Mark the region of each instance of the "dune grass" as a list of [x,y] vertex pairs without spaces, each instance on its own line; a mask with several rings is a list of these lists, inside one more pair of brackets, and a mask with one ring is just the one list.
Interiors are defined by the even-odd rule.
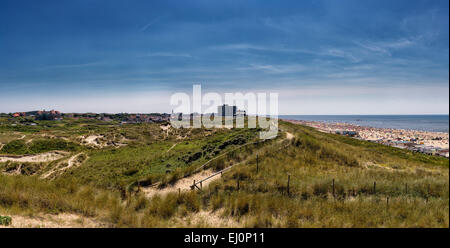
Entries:
[[[187,171],[177,171],[178,168],[194,168],[213,154],[217,147],[244,134],[237,132],[224,132],[205,137],[200,134],[186,143],[178,143],[166,156],[165,152],[177,141],[173,139],[148,144],[143,147],[130,145],[127,149],[103,150],[97,155],[92,153],[90,162],[69,174],[51,181],[40,180],[35,176],[0,176],[0,210],[56,213],[71,212],[100,219],[115,227],[154,227],[223,226],[230,218],[241,227],[449,227],[449,159],[425,155],[332,134],[322,133],[308,127],[281,122],[280,128],[293,134],[294,138],[290,140],[279,139],[233,152],[208,165],[218,170],[236,162],[243,162],[225,173],[221,177],[199,191],[175,193],[147,198],[142,194],[115,187],[97,187],[124,180],[128,184],[156,174],[154,181],[171,181],[169,175],[183,174]],[[219,223],[205,223],[185,222],[185,218],[200,212],[205,212],[219,216]],[[201,151],[201,157],[186,166],[189,156]],[[174,167],[173,173],[165,173],[166,169]],[[105,175],[105,181],[99,183],[100,175]],[[80,181],[84,175],[88,178]],[[115,166],[111,161],[118,161]]]
[[170,139],[158,141],[151,141],[144,143],[132,143],[124,147],[118,148],[111,148],[99,150],[92,150],[88,153],[89,158],[81,167],[75,168],[64,175],[65,178],[73,178],[82,183],[91,183],[104,188],[117,189],[123,189],[127,187],[131,184],[139,183],[148,185],[158,181],[164,184],[169,183],[173,183],[180,178],[189,175],[199,166],[215,156],[222,154],[235,147],[251,141],[255,139],[256,132],[252,130],[236,130],[222,130],[214,135],[206,136],[204,134],[205,130],[198,131],[187,139],[179,140],[174,140]]

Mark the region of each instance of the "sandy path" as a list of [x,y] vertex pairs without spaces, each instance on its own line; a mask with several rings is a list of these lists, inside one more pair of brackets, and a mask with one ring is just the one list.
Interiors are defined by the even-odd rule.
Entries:
[[294,135],[292,133],[286,132],[286,138],[290,140],[294,138]]
[[[208,169],[185,178],[183,178],[177,181],[174,185],[170,185],[164,188],[160,189],[156,186],[142,188],[142,190],[147,197],[151,197],[157,194],[161,194],[164,195],[170,193],[174,193],[178,192],[179,188],[182,191],[186,191],[191,190],[190,186],[192,185],[194,180],[198,182],[199,181],[205,178],[214,174],[213,170],[212,169]],[[208,181],[203,182],[203,186],[207,186],[212,180],[206,180]]]
[[171,126],[169,125],[164,126],[166,125],[160,125],[160,128],[164,131],[165,131],[166,138],[167,137],[169,137],[169,130]]
[[87,136],[84,140],[88,145],[100,146],[101,145],[97,142],[97,138],[103,138],[103,136],[95,135],[89,135],[91,136]]
[[165,131],[169,129],[170,129],[170,125],[160,125],[160,128]]
[[178,143],[176,143],[172,145],[166,152],[168,152],[172,150]]
[[[220,177],[221,173],[213,171],[211,168],[207,170],[203,170],[188,177],[183,178],[177,181],[174,185],[170,185],[162,189],[158,189],[156,185],[149,187],[143,188],[143,192],[147,197],[151,197],[157,194],[161,194],[174,193],[180,191],[178,190],[184,191],[191,190],[191,186],[193,185],[194,181],[197,182],[202,181],[201,186],[198,183],[197,186],[199,187],[207,186],[213,181]],[[242,164],[248,162],[245,160],[234,164],[222,170],[222,174],[223,173],[228,170],[237,165]],[[210,162],[218,158],[227,154],[229,152],[218,156],[208,161],[203,165],[198,168],[197,170],[202,168]],[[286,131],[287,137],[286,139],[290,139],[294,138],[294,134],[287,132]],[[239,147],[240,148],[249,144],[246,144]]]
[[82,154],[83,153],[79,153],[71,157],[68,161],[68,166],[64,168],[67,169],[71,167],[75,164],[75,160],[78,156]]
[[106,227],[107,225],[93,219],[78,215],[74,214],[63,213],[56,215],[45,214],[41,214],[32,217],[19,215],[9,215],[12,219],[12,224],[9,226],[0,226],[0,228],[34,228],[38,227],[45,228],[78,228],[82,227],[85,228]]
[[[58,168],[62,163],[59,164],[54,168],[45,174],[40,177],[43,179],[45,179],[49,177],[55,173],[62,172],[68,169],[77,164],[79,163],[77,162],[76,161],[77,157],[84,153],[81,153],[83,152],[76,154],[69,158],[67,162],[67,166],[60,168]],[[80,162],[79,164],[81,164]]]
[[33,162],[37,163],[42,162],[48,162],[53,161],[59,159],[63,157],[68,154],[66,152],[56,151],[51,151],[53,152],[41,153],[43,154],[29,155],[18,156],[8,155],[0,155],[0,162],[5,162],[9,161],[16,162]]

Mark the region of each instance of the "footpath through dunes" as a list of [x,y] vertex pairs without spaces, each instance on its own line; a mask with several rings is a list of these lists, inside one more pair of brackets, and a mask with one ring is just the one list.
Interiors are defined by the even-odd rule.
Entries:
[[[198,182],[207,177],[211,176],[215,172],[211,169],[208,169],[192,175],[188,177],[183,178],[179,180],[174,184],[173,185],[169,185],[163,188],[158,188],[158,186],[156,185],[148,187],[142,188],[143,193],[148,197],[152,197],[157,194],[165,195],[166,194],[171,193],[175,193],[179,191],[185,191],[190,190],[192,185],[194,181]],[[203,184],[205,186],[211,182],[211,179]]]
[[176,143],[172,145],[166,152],[167,153],[173,149],[178,143]]
[[29,162],[33,163],[48,162],[54,161],[60,159],[69,154],[69,152],[61,151],[50,151],[52,152],[40,153],[42,154],[24,155],[0,155],[0,162]]
[[105,136],[99,135],[91,135],[86,137],[82,140],[88,145],[92,145],[93,146],[100,147],[101,145],[99,141],[97,140],[102,138]]
[[[226,155],[227,154],[245,146],[256,143],[257,142],[251,142],[243,145],[226,153],[220,155],[208,161],[200,167],[195,170],[200,171],[187,177],[185,177],[179,180],[173,185],[169,185],[163,188],[158,188],[159,184],[157,184],[147,187],[142,188],[143,193],[148,197],[152,197],[158,194],[165,195],[165,194],[191,190],[195,187],[200,189],[205,186],[207,186],[212,182],[217,179],[221,177],[221,175],[233,167],[237,165],[246,163],[248,160],[241,161],[231,165],[219,171],[215,171],[212,169],[202,170],[206,165],[215,160]],[[294,136],[292,133],[286,132],[286,140],[290,140],[294,138]]]
[[288,132],[286,132],[286,138],[290,140],[294,138],[294,135],[292,133]]
[[70,157],[67,161],[67,163],[63,162],[60,162],[57,166],[53,168],[48,172],[42,175],[41,177],[42,179],[46,179],[50,177],[51,176],[62,173],[70,168],[74,166],[78,166],[82,164],[86,159],[87,161],[87,157],[80,157],[85,153],[81,152]]

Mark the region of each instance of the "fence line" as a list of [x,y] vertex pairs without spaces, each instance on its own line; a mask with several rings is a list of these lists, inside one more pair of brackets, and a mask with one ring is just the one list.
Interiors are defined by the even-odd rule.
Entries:
[[215,157],[211,159],[203,164],[198,168],[193,171],[193,173],[194,173],[199,171],[207,165],[214,160],[215,160],[226,155],[239,149],[248,145],[254,144],[258,144],[262,142],[257,141],[255,142],[247,143],[236,148],[230,151],[225,152],[225,153]]
[[[218,174],[222,174],[226,171],[237,165],[247,162],[248,162],[248,158],[247,160],[242,161],[227,167],[197,182],[194,180],[193,184],[191,185],[191,189],[195,189],[196,188],[201,189],[196,185],[200,184],[205,181],[208,180],[213,177],[217,176]],[[248,143],[237,148],[233,150],[219,156],[207,162],[196,170],[194,171],[196,171],[202,168],[207,165],[207,164],[213,160],[218,158],[219,157],[227,154],[230,152],[234,151],[243,147],[247,145],[254,144],[256,144],[263,143],[258,141],[256,142]],[[288,145],[284,146],[277,150],[278,151],[285,148],[289,146],[291,144],[286,144]],[[257,173],[255,174],[258,174],[258,168],[259,170],[258,163],[258,154],[257,156]]]

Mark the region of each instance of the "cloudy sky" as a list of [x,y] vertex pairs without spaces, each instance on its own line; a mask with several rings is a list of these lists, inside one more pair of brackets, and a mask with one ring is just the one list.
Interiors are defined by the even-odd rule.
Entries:
[[279,92],[279,114],[449,114],[449,4],[448,0],[420,1],[359,1],[316,1],[212,1],[119,1],[87,0],[67,1],[1,0],[0,5],[0,112],[25,111],[39,109],[56,109],[68,112],[171,112],[170,95],[176,92],[192,93],[192,84],[201,84],[204,92]]

